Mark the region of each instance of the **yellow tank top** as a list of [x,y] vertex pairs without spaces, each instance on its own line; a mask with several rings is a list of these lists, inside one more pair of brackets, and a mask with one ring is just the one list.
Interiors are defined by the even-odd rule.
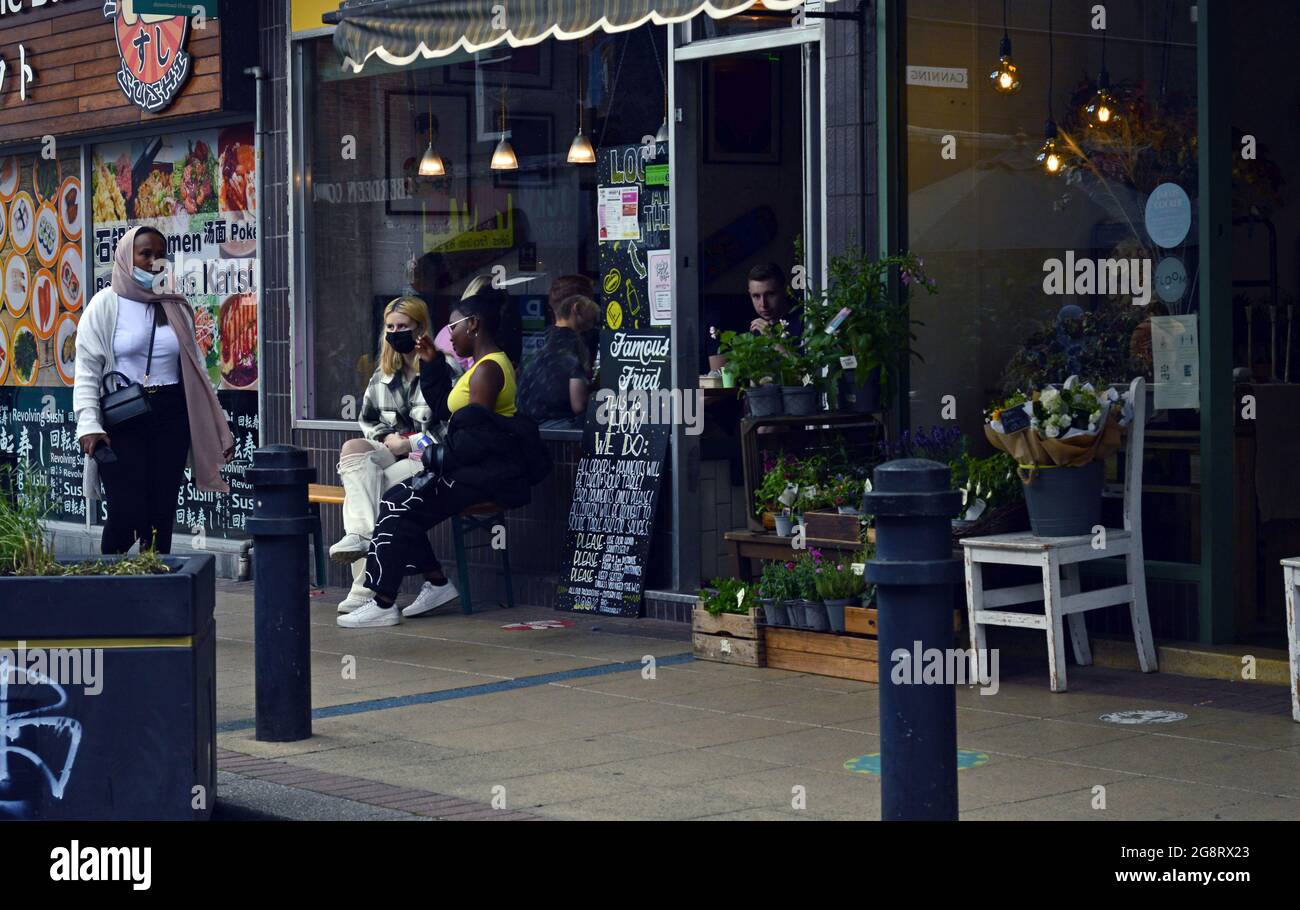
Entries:
[[458,380],[448,396],[448,409],[453,414],[470,403],[470,381],[473,374],[480,364],[488,360],[497,363],[504,375],[504,385],[497,398],[494,409],[496,413],[505,416],[514,416],[516,412],[516,378],[514,369],[507,355],[501,351],[487,355],[469,368]]

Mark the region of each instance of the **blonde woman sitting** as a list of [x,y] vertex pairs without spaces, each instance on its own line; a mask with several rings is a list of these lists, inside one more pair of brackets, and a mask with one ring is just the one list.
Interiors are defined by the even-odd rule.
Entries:
[[[386,307],[378,364],[366,390],[359,420],[364,437],[346,441],[341,450],[337,473],[346,493],[343,506],[344,537],[329,549],[333,561],[353,564],[354,583],[348,597],[337,606],[340,613],[347,613],[369,601],[371,593],[364,585],[365,560],[383,492],[420,472],[422,468],[414,442],[425,433],[437,440],[446,414],[445,402],[452,385],[449,366],[430,338],[429,314],[425,303],[415,296],[394,298]],[[427,586],[403,614],[412,617],[431,612],[458,596],[450,581],[441,587]]]

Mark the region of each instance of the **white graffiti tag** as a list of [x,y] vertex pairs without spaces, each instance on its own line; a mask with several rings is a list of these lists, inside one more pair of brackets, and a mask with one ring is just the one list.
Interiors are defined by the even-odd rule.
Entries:
[[[10,755],[26,759],[45,774],[54,798],[62,799],[71,775],[82,733],[81,724],[73,718],[50,714],[67,704],[67,696],[63,687],[42,674],[21,666],[11,666],[9,657],[0,657],[0,786],[10,782]],[[36,752],[15,744],[24,731],[33,728],[51,728],[56,734],[68,736],[68,750],[58,774]],[[44,706],[10,714],[10,676],[15,677],[15,686],[49,687],[57,694],[57,702]]]

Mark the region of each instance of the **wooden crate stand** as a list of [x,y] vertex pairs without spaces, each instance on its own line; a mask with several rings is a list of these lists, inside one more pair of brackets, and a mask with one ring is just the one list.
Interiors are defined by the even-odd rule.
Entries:
[[692,638],[694,654],[696,658],[753,667],[765,666],[765,651],[761,624],[758,611],[752,607],[747,614],[723,613],[713,616],[698,602],[692,614]]

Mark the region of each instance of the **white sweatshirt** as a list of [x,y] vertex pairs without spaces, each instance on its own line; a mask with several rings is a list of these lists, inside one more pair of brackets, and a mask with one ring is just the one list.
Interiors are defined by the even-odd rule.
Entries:
[[[77,439],[93,433],[104,433],[100,408],[103,375],[117,369],[113,341],[118,323],[119,297],[109,286],[95,294],[86,306],[77,327],[73,408],[77,421]],[[86,498],[101,499],[97,463],[87,455],[83,477]],[[179,343],[197,348],[193,330],[193,316],[188,307],[181,307],[190,330]],[[162,336],[162,327],[158,328],[158,335]],[[155,362],[159,354],[155,347]]]

